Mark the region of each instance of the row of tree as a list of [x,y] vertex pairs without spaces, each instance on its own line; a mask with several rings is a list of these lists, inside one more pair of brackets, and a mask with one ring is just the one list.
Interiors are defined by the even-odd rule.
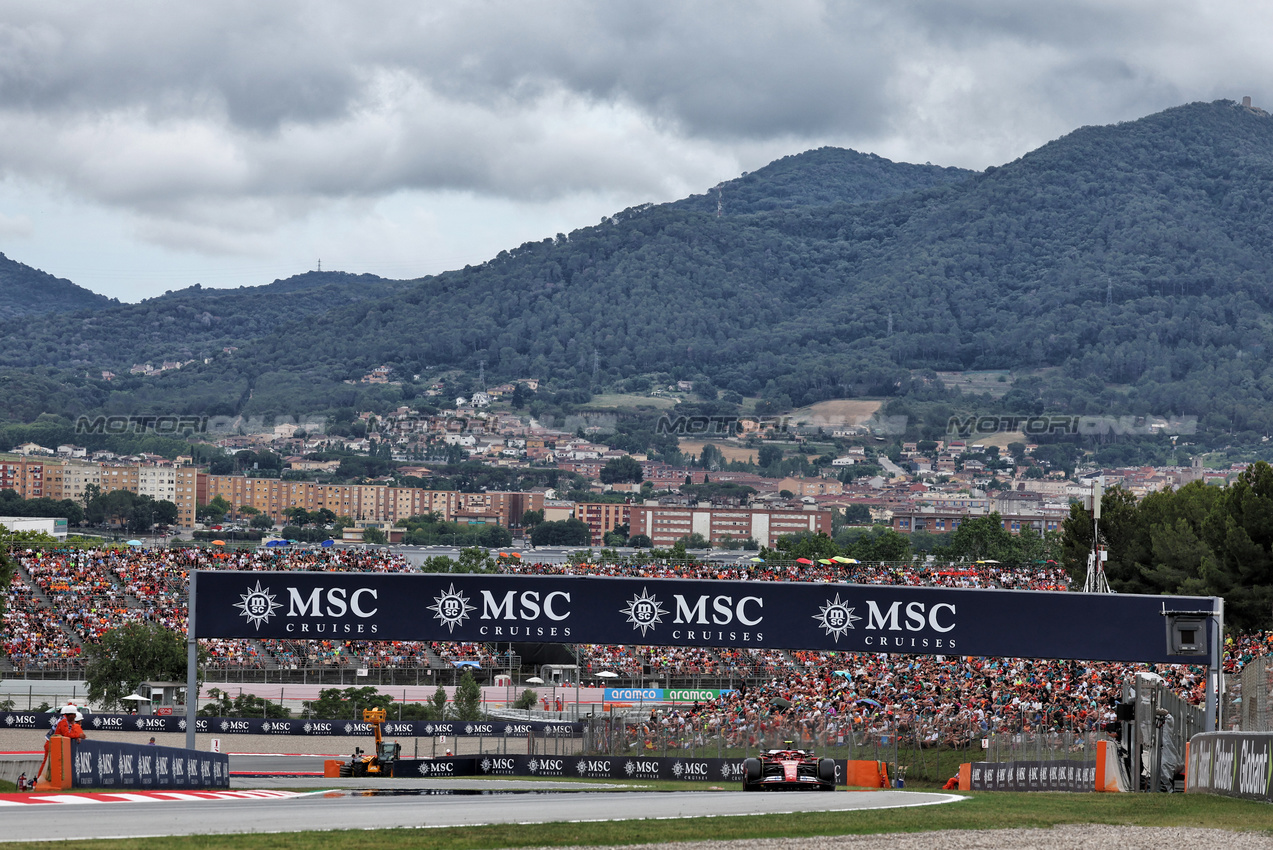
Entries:
[[[187,653],[184,635],[153,622],[136,622],[106,631],[99,642],[85,646],[85,673],[89,701],[110,710],[131,708],[123,701],[145,681],[184,681],[186,677]],[[432,699],[426,703],[395,706],[392,696],[380,693],[374,687],[322,689],[318,699],[305,704],[306,716],[321,719],[361,719],[361,710],[369,708],[382,708],[395,717],[405,720],[474,720],[482,717],[481,690],[471,671],[466,669],[459,681],[454,699],[449,706],[445,691],[439,686]],[[250,694],[231,695],[218,689],[212,689],[213,700],[198,711],[202,716],[225,716],[282,718],[291,717],[291,710]],[[206,649],[201,647],[199,653],[199,681],[208,660]],[[7,559],[0,549],[0,588],[4,584]]]
[[[1157,594],[1168,593],[1225,597],[1226,624],[1243,631],[1269,628],[1273,623],[1273,466],[1257,461],[1227,487],[1214,487],[1196,481],[1176,490],[1153,492],[1140,499],[1117,487],[1102,496],[1098,542],[1109,548],[1104,571],[1114,591]],[[1082,581],[1093,540],[1092,512],[1075,503],[1063,527],[1063,560],[1075,581]]]
[[964,520],[955,531],[943,535],[919,534],[904,535],[883,526],[843,526],[833,538],[823,533],[807,532],[779,537],[773,549],[762,549],[759,556],[766,560],[825,559],[841,556],[864,562],[904,562],[913,560],[917,555],[932,556],[939,563],[972,563],[978,561],[994,561],[1003,566],[1016,569],[1035,564],[1057,563],[1061,553],[1061,540],[1058,534],[1039,534],[1028,528],[1015,535],[1005,529],[1001,515],[993,513]]
[[178,520],[178,508],[172,501],[124,490],[103,491],[96,485],[88,485],[85,489],[83,505],[70,499],[56,500],[47,498],[23,499],[13,489],[0,490],[0,515],[23,517],[64,517],[70,525],[118,525],[133,533],[145,533],[154,527],[172,525]]

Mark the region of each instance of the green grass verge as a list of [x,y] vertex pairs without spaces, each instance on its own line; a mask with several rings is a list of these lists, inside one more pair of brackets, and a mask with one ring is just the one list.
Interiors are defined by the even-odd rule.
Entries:
[[[343,831],[263,835],[204,836],[164,839],[166,850],[272,850],[297,847],[302,841],[307,850],[383,850],[386,846],[440,850],[478,850],[540,846],[587,845],[616,845],[708,840],[721,840],[1005,828],[1047,828],[1062,824],[1087,823],[1147,826],[1182,826],[1263,832],[1273,837],[1273,806],[1263,803],[1201,795],[1022,793],[973,793],[965,802],[908,809],[777,815],[604,823],[558,823],[539,826],[511,825],[418,830]],[[152,850],[154,839],[88,841],[76,846],[100,850]],[[5,843],[5,850],[47,850],[44,843]]]

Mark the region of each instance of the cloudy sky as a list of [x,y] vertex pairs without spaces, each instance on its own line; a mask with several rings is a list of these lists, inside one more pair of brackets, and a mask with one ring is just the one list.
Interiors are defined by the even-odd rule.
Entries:
[[596,223],[602,216],[638,203],[676,200],[788,154],[823,145],[849,147],[898,160],[978,168],[1002,164],[1079,126],[1133,119],[1180,103],[1252,95],[1257,106],[1273,106],[1270,3],[1229,0],[1095,0],[1063,3],[1020,0],[785,0],[781,2],[533,2],[347,2],[0,0],[0,252],[126,302],[189,286],[254,286],[316,267],[409,278],[483,261],[504,248]]

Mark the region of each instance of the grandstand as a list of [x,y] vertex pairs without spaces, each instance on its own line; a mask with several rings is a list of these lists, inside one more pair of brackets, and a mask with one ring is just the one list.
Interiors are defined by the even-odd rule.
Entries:
[[[711,715],[699,714],[694,728],[711,723],[723,729],[771,699],[783,699],[821,735],[845,728],[845,717],[864,717],[861,706],[943,721],[942,730],[957,721],[969,730],[1042,726],[1080,730],[1096,729],[1109,714],[1109,702],[1131,666],[1107,663],[720,648],[580,645],[581,677],[595,681],[603,670],[618,674],[615,684],[659,682],[672,686],[733,688]],[[134,621],[154,621],[181,632],[186,628],[187,575],[191,569],[407,572],[413,569],[401,558],[380,550],[353,549],[222,551],[193,549],[14,551],[18,569],[10,590],[0,643],[0,673],[21,676],[70,676],[82,668],[81,652],[107,630]],[[487,676],[519,665],[508,644],[390,641],[206,640],[211,678],[248,680],[258,674],[272,681],[323,682],[356,669],[373,672],[374,682],[440,681],[435,674],[470,665]],[[1055,564],[1017,570],[990,564],[933,567],[909,564],[831,564],[812,565],[630,564],[510,564],[500,568],[514,574],[581,574],[661,578],[844,582],[914,586],[997,587],[1065,592],[1070,581]],[[1201,667],[1163,667],[1157,670],[1194,705],[1202,702],[1204,685]],[[1253,636],[1228,643],[1226,673],[1268,650],[1269,637]]]

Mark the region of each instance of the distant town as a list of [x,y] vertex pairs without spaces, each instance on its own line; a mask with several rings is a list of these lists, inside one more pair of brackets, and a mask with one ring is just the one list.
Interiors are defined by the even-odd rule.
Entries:
[[[578,427],[574,432],[546,427],[528,416],[492,409],[492,401],[517,390],[512,383],[456,399],[456,407],[432,416],[404,406],[389,414],[359,413],[353,436],[310,432],[294,422],[209,440],[228,458],[245,451],[274,453],[283,468],[218,474],[189,455],[170,459],[151,454],[123,456],[70,444],[52,446],[24,443],[0,458],[0,491],[12,490],[18,498],[86,503],[91,495],[121,490],[176,505],[175,530],[202,529],[200,507],[216,501],[229,507],[225,523],[257,516],[284,527],[301,511],[349,519],[342,538],[360,541],[368,529],[377,529],[387,542],[401,542],[405,520],[427,514],[442,522],[503,526],[520,538],[527,511],[539,521],[579,520],[588,526],[593,547],[636,538],[657,548],[688,540],[715,546],[773,547],[780,536],[802,532],[829,533],[838,525],[884,525],[901,534],[953,532],[966,518],[998,513],[1008,531],[1058,532],[1073,503],[1091,495],[1094,478],[1139,495],[1196,481],[1222,485],[1246,466],[1219,471],[1201,467],[1080,468],[1072,478],[1033,458],[1034,443],[1009,443],[1007,450],[967,440],[904,442],[891,442],[891,459],[866,421],[828,432],[823,427],[768,427],[744,419],[729,437],[693,440],[694,446],[716,446],[716,456],[757,458],[766,445],[772,458],[814,442],[841,450],[818,457],[807,474],[773,477],[729,467],[754,464],[722,463],[717,470],[699,463],[674,465],[607,446],[603,426]],[[562,498],[561,488],[471,492],[426,486],[438,467],[466,461],[497,468],[555,470],[585,481],[592,498]],[[342,463],[331,454],[381,456],[397,465],[393,474],[351,482],[332,479]],[[724,485],[688,495],[681,487],[707,484]],[[627,463],[621,476],[604,474],[621,462]]]

